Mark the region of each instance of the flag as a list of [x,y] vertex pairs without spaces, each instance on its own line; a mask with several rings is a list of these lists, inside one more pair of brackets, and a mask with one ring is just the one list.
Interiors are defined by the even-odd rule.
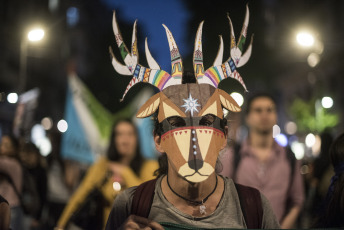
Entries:
[[86,163],[92,163],[99,155],[103,155],[106,151],[108,145],[111,128],[113,121],[113,115],[102,106],[87,88],[76,75],[70,75],[68,78],[68,87],[65,110],[65,119],[68,124],[68,130],[63,134],[62,141],[62,147],[61,151],[62,157]]
[[93,163],[98,157],[105,154],[110,140],[111,130],[113,123],[122,118],[132,118],[138,130],[138,136],[140,143],[141,151],[143,154],[144,158],[155,158],[156,154],[154,145],[152,132],[153,124],[150,118],[142,119],[134,119],[138,109],[154,93],[149,89],[144,89],[123,109],[114,114],[111,113],[99,103],[90,91],[75,74],[71,74],[68,78],[68,86],[65,109],[65,119],[68,124],[68,130],[62,135],[61,152],[62,158],[70,159],[89,164]]

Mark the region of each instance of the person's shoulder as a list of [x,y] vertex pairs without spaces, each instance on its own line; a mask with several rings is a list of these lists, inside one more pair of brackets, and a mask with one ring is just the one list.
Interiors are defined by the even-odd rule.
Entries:
[[125,189],[122,191],[117,195],[115,200],[119,201],[122,200],[129,201],[127,200],[132,200],[133,197],[136,190],[138,186],[135,186]]
[[145,165],[158,165],[158,161],[154,159],[146,159],[144,162]]

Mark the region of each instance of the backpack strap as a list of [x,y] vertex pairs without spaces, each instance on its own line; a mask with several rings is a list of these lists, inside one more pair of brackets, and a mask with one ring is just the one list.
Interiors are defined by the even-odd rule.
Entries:
[[136,191],[134,193],[133,199],[132,201],[131,214],[143,217],[148,218],[153,200],[154,196],[155,186],[157,179],[157,178],[143,183],[137,187]]
[[257,189],[250,187],[245,186],[235,183],[234,183],[238,194],[241,207],[248,230],[249,229],[258,229],[262,228],[263,210],[261,198],[260,193]]

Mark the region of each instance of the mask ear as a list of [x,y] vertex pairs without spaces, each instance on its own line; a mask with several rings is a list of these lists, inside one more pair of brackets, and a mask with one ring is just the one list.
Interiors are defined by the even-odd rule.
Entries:
[[240,106],[237,103],[231,96],[224,91],[220,89],[216,89],[218,90],[218,92],[222,106],[227,109],[233,112],[240,112],[241,110]]
[[138,111],[136,115],[137,118],[143,118],[147,117],[151,115],[158,109],[160,102],[160,93],[158,93],[153,96],[142,106],[141,107]]

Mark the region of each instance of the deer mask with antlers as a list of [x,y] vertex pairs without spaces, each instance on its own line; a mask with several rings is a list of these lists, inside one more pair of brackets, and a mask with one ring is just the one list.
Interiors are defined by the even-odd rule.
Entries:
[[236,112],[242,111],[240,107],[232,97],[224,91],[217,88],[220,81],[228,77],[238,80],[247,92],[246,86],[236,68],[245,64],[251,55],[252,45],[252,40],[246,52],[242,56],[249,18],[249,11],[246,5],[246,14],[244,23],[238,43],[236,44],[231,20],[228,16],[231,32],[231,57],[222,64],[223,52],[223,41],[220,35],[220,49],[212,67],[204,71],[202,48],[202,32],[203,22],[200,23],[196,36],[193,59],[194,71],[197,83],[182,84],[183,66],[179,51],[172,34],[164,24],[171,52],[172,75],[161,69],[150,53],[146,39],[145,44],[146,56],[149,68],[144,67],[138,63],[138,58],[136,34],[136,20],[134,24],[131,50],[130,53],[124,43],[117,24],[115,11],[113,15],[113,28],[117,44],[125,65],[118,62],[110,47],[110,52],[112,56],[112,64],[117,72],[124,75],[132,75],[133,77],[126,89],[122,99],[133,85],[142,82],[149,83],[159,88],[160,92],[151,97],[137,112],[137,118],[147,117],[158,111],[157,118],[162,129],[161,140],[161,147],[166,153],[169,161],[177,171],[179,175],[191,182],[197,183],[206,180],[215,170],[215,165],[220,150],[225,146],[227,134],[225,130],[226,124],[223,113],[223,108]]

